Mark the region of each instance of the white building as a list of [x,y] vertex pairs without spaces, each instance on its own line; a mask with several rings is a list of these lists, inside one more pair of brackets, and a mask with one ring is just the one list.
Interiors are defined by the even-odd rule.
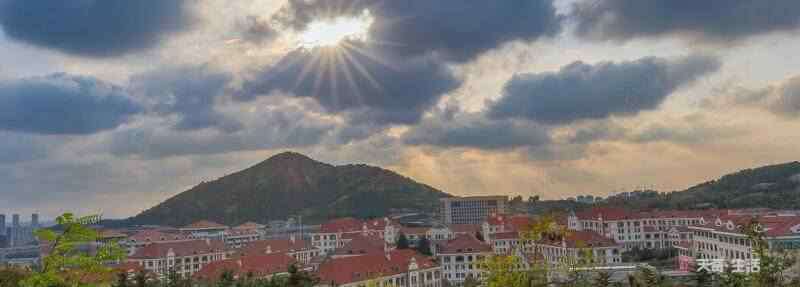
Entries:
[[484,276],[484,271],[480,268],[480,264],[484,259],[493,255],[492,247],[470,235],[462,235],[441,244],[437,248],[437,257],[442,267],[443,277],[446,280],[452,285],[460,287],[469,276],[477,280],[481,280]]
[[321,225],[318,231],[311,233],[311,239],[312,245],[318,248],[325,254],[332,252],[337,248],[342,246],[349,241],[348,236],[353,236],[357,235],[379,237],[389,244],[395,244],[400,231],[400,226],[387,218],[370,220],[361,220],[353,218],[342,218],[329,221]]
[[187,278],[202,268],[206,264],[217,261],[224,260],[226,257],[224,242],[220,240],[214,240],[207,239],[203,240],[198,240],[171,242],[155,242],[141,248],[136,249],[132,255],[128,257],[128,261],[138,264],[146,270],[154,273],[163,279],[173,270],[178,274]]

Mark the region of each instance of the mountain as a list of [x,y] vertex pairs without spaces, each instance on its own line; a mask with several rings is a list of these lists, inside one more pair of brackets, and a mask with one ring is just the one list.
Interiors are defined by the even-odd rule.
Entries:
[[763,208],[786,209],[800,209],[800,162],[788,162],[790,163],[779,164],[744,170],[679,191],[668,193],[661,193],[654,191],[641,191],[633,193],[632,197],[615,196],[607,198],[607,205],[635,208],[689,209],[698,208]]
[[127,220],[127,224],[154,224],[182,226],[201,219],[206,219],[230,225],[251,221],[262,222],[266,220],[285,219],[291,216],[302,215],[304,222],[319,222],[329,218],[350,216],[364,218],[387,215],[390,209],[405,208],[431,212],[438,206],[439,198],[451,196],[429,186],[419,183],[391,171],[366,165],[350,165],[336,166],[316,161],[299,153],[285,152],[274,156],[254,166],[211,182],[204,182],[161,203]]

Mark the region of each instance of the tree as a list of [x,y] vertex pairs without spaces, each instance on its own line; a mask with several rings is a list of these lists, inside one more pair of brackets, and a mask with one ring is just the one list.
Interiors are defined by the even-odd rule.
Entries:
[[22,285],[28,287],[48,287],[60,285],[75,286],[85,284],[89,278],[98,278],[111,277],[113,273],[111,268],[104,265],[108,262],[118,262],[125,259],[126,251],[114,243],[101,244],[94,253],[79,248],[88,246],[96,241],[98,236],[96,231],[86,226],[99,218],[95,215],[77,218],[72,213],[66,213],[56,218],[56,222],[64,229],[61,235],[50,229],[42,229],[37,231],[36,235],[41,242],[45,242],[49,254],[43,258],[41,270],[23,281]]
[[232,271],[230,270],[224,270],[220,276],[219,280],[217,282],[217,287],[233,287],[235,282],[234,275]]
[[484,278],[485,287],[521,287],[529,284],[529,279],[526,272],[519,271],[517,267],[520,265],[520,258],[515,256],[502,256],[499,255],[486,258],[480,265],[481,269],[486,271],[487,275]]
[[117,279],[114,285],[112,286],[117,287],[129,287],[129,282],[128,273],[124,271],[121,271],[116,274]]
[[711,287],[713,283],[713,279],[712,274],[711,274],[707,271],[705,269],[699,270],[698,271],[696,267],[693,273],[693,277],[695,284],[695,286],[700,287]]
[[428,256],[432,256],[431,243],[426,237],[422,236],[417,245],[417,251],[418,251],[423,254]]
[[397,242],[397,249],[408,249],[409,247],[409,243],[407,238],[404,233],[400,233]]
[[20,286],[20,282],[29,276],[30,276],[29,272],[21,269],[15,268],[6,268],[4,269],[0,269],[0,286],[5,287],[16,287]]
[[289,277],[285,286],[290,287],[309,287],[313,286],[317,284],[319,280],[311,275],[307,272],[300,270],[294,265],[290,265],[288,269]]
[[140,270],[140,271],[136,273],[135,278],[134,276],[135,287],[148,287],[149,285],[149,279],[146,271],[144,270]]
[[611,277],[611,273],[605,271],[602,271],[598,272],[595,278],[593,286],[598,287],[610,287],[612,286]]

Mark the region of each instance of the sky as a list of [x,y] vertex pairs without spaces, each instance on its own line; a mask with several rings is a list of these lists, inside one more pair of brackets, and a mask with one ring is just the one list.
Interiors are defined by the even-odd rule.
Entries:
[[74,1],[0,0],[0,213],[42,213],[48,219],[62,212],[97,213],[116,218],[131,216],[201,182],[213,180],[255,164],[283,151],[297,151],[331,164],[365,163],[390,169],[454,195],[504,194],[557,199],[586,194],[601,196],[642,187],[672,192],[742,169],[800,159],[800,1],[792,0],[755,1],[523,0],[491,1],[463,0],[139,0]]

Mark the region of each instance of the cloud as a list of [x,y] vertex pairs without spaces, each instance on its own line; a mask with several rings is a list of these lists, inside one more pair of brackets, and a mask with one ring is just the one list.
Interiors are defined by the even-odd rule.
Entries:
[[422,0],[395,1],[391,0],[291,0],[277,15],[275,21],[300,32],[310,23],[316,20],[358,14],[367,8],[377,21],[372,26],[370,32],[370,41],[385,44],[385,49],[390,49],[399,55],[419,55],[433,53],[447,61],[464,62],[471,60],[478,55],[508,42],[517,40],[533,41],[543,37],[554,36],[561,31],[562,17],[557,14],[552,0],[519,0],[485,1],[441,0],[436,1]]
[[578,61],[564,67],[556,72],[516,75],[504,86],[503,95],[499,100],[490,103],[489,114],[492,119],[523,118],[546,124],[564,124],[587,119],[600,119],[612,116],[622,116],[635,115],[641,111],[655,109],[671,94],[679,88],[690,84],[701,77],[719,69],[721,64],[716,58],[704,56],[691,56],[674,60],[650,57],[628,62],[613,63],[603,62],[592,65]]
[[462,114],[449,119],[438,117],[427,119],[407,132],[404,136],[405,143],[412,145],[427,145],[443,147],[470,147],[490,150],[547,145],[551,142],[548,129],[540,125],[524,120],[494,120],[486,119],[483,114]]
[[175,127],[178,130],[193,130],[214,127],[231,132],[241,128],[241,124],[234,119],[229,118],[215,110],[215,101],[225,94],[226,88],[234,76],[227,73],[215,71],[206,65],[164,68],[133,76],[130,81],[130,88],[134,94],[140,95],[148,100],[155,112],[164,115],[178,114],[181,118]]
[[319,48],[311,50],[299,49],[292,51],[275,64],[264,68],[244,82],[242,91],[235,97],[240,100],[251,100],[260,95],[268,95],[280,92],[303,98],[313,98],[330,113],[346,113],[353,117],[353,121],[369,121],[374,123],[387,124],[395,123],[408,124],[417,122],[423,113],[440,99],[444,94],[457,88],[461,83],[446,65],[434,57],[420,57],[404,58],[385,53],[371,45],[352,41],[335,48]]
[[14,39],[38,46],[57,50],[70,54],[89,57],[113,57],[153,47],[169,34],[185,29],[194,21],[187,6],[188,0],[139,0],[135,1],[125,0],[86,0],[64,1],[36,0],[0,0],[0,24],[7,35]]
[[732,85],[723,87],[717,91],[721,95],[706,99],[701,104],[702,107],[713,109],[727,109],[734,106],[756,108],[768,111],[776,115],[792,119],[796,118],[800,118],[800,76],[796,76],[787,79],[775,85],[766,87],[753,89]]
[[584,37],[603,40],[628,40],[641,37],[656,37],[674,35],[685,36],[711,42],[731,42],[762,34],[781,31],[792,31],[800,28],[800,2],[793,0],[750,1],[710,0],[699,1],[681,0],[656,2],[632,0],[584,0],[573,5],[574,11],[571,16],[577,23],[577,34]]
[[97,150],[108,151],[116,156],[155,159],[177,156],[221,154],[230,152],[262,150],[280,148],[299,148],[319,144],[335,127],[334,123],[309,114],[306,107],[286,105],[259,106],[253,105],[255,110],[239,116],[244,128],[233,132],[228,132],[212,129],[189,131],[180,131],[164,128],[158,120],[145,123],[140,126],[117,130],[101,143]]
[[5,164],[12,164],[45,158],[48,156],[48,150],[44,140],[39,136],[27,134],[8,132],[0,132],[0,161],[0,165]]
[[53,74],[45,77],[35,77],[3,82],[0,82],[0,130],[46,134],[90,134],[105,130],[116,128],[127,121],[130,116],[140,113],[144,110],[140,105],[132,100],[122,88],[90,77],[76,76],[65,74]]
[[271,40],[272,40],[279,35],[279,31],[274,28],[270,21],[270,19],[262,16],[250,15],[245,18],[244,21],[239,22],[238,27],[241,31],[241,39],[250,42],[258,44],[262,44]]

